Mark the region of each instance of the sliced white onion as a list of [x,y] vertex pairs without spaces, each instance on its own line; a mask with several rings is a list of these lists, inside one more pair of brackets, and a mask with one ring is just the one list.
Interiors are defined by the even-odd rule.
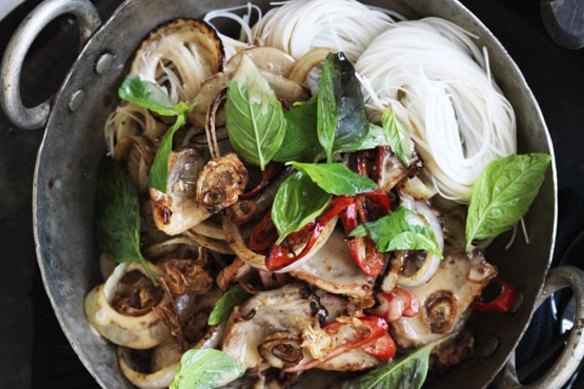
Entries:
[[[408,196],[402,194],[402,205],[413,211],[419,216],[430,226],[441,252],[444,250],[444,237],[441,225],[439,220],[427,203],[422,201],[415,201]],[[418,286],[427,283],[436,273],[439,267],[441,260],[439,255],[428,252],[421,267],[412,275],[408,277],[401,275],[396,283],[403,286]]]
[[[146,349],[154,347],[170,337],[170,333],[168,328],[157,314],[152,310],[141,316],[129,316],[119,313],[111,306],[120,282],[124,275],[135,270],[145,273],[145,269],[138,263],[124,263],[117,266],[105,283],[98,286],[88,293],[84,302],[85,314],[90,324],[105,338],[118,345],[138,349]],[[156,278],[161,277],[164,273],[153,264],[148,263],[148,267]],[[157,306],[163,306],[170,303],[169,297],[165,294]]]

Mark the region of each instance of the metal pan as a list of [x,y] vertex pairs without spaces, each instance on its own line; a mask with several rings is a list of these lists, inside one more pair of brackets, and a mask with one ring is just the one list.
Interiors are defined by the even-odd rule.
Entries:
[[[152,28],[176,17],[200,17],[211,9],[236,5],[239,0],[176,0],[172,1],[128,0],[119,7],[107,22],[101,25],[96,11],[88,0],[47,0],[36,8],[24,21],[9,42],[2,64],[0,102],[7,116],[18,126],[29,129],[46,127],[44,139],[38,154],[34,184],[34,227],[38,260],[45,286],[63,330],[83,363],[103,388],[131,387],[119,371],[114,348],[90,328],[83,313],[83,295],[100,281],[93,227],[97,167],[105,152],[103,124],[117,102],[116,90],[127,70],[126,66],[135,49]],[[523,297],[521,306],[513,314],[481,313],[474,324],[476,331],[476,352],[474,357],[428,385],[432,388],[450,388],[454,387],[481,388],[493,381],[504,367],[496,382],[500,387],[521,387],[514,373],[513,351],[527,327],[535,309],[550,293],[564,287],[573,288],[577,303],[575,325],[562,355],[546,375],[528,388],[559,388],[571,375],[584,355],[583,329],[584,325],[584,276],[577,268],[565,267],[548,272],[554,245],[557,215],[556,168],[554,163],[534,204],[525,219],[533,242],[528,245],[518,240],[510,250],[504,251],[498,240],[489,248],[488,256],[506,278],[516,283]],[[431,1],[421,0],[370,0],[370,4],[395,10],[409,17],[437,16],[450,20],[479,37],[479,45],[488,48],[493,75],[515,108],[517,115],[519,152],[553,152],[550,137],[538,106],[520,71],[502,46],[478,19],[456,0]],[[47,102],[33,108],[24,108],[19,93],[20,70],[26,54],[38,33],[56,16],[71,13],[78,17],[82,41],[85,45],[51,105]],[[257,5],[268,8],[268,0],[257,0]]]

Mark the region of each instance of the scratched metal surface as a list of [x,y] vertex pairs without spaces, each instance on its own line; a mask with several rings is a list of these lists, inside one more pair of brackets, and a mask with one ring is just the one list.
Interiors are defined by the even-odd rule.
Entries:
[[[31,227],[31,190],[34,161],[42,134],[38,132],[18,132],[0,115],[0,240],[2,268],[0,272],[0,310],[11,314],[0,316],[0,366],[0,387],[20,388],[33,387],[48,388],[98,387],[76,358],[60,330],[39,281],[35,261]],[[584,159],[581,153],[584,137],[581,125],[584,121],[584,113],[580,108],[584,103],[584,97],[581,92],[584,87],[584,53],[559,49],[546,34],[539,16],[539,2],[534,0],[510,2],[501,0],[486,2],[479,0],[463,0],[465,4],[494,32],[521,68],[540,104],[556,147],[560,190],[570,189],[584,195]],[[72,62],[76,54],[76,33],[70,19],[58,20],[53,29],[49,29],[31,54],[23,82],[23,94],[30,105],[41,101],[57,88],[68,64]],[[29,2],[0,23],[0,37],[7,37],[33,4]],[[118,0],[95,0],[103,18],[112,10]],[[6,39],[0,39],[0,53],[6,43]]]

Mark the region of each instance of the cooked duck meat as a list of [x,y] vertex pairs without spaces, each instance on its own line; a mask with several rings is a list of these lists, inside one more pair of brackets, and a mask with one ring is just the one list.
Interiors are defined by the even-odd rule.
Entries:
[[397,343],[403,347],[418,347],[438,339],[452,332],[471,304],[480,294],[482,290],[491,279],[497,275],[497,269],[485,260],[481,251],[475,250],[468,254],[461,252],[446,256],[440,265],[435,275],[428,283],[419,286],[403,288],[416,295],[420,305],[420,313],[412,317],[403,317],[391,324],[391,331]]

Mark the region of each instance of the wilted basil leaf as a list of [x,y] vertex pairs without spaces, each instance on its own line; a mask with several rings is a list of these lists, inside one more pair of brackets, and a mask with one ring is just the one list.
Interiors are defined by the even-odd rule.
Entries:
[[154,188],[166,194],[166,189],[168,174],[168,160],[169,156],[172,151],[173,141],[174,134],[185,124],[186,119],[184,114],[179,114],[175,123],[172,127],[168,129],[163,138],[157,151],[150,170],[148,183],[150,187]]
[[369,127],[360,82],[356,77],[354,67],[345,57],[342,53],[330,53],[324,62],[319,87],[317,117],[317,127],[318,137],[329,162],[334,153],[345,152],[351,152],[359,150],[368,133]]
[[381,252],[385,252],[399,250],[423,250],[430,251],[437,255],[442,256],[440,248],[433,233],[428,225],[424,223],[422,219],[413,212],[407,208],[400,206],[392,213],[374,221],[356,227],[349,235],[359,237],[369,235],[376,244],[377,249]]
[[428,370],[430,353],[436,345],[436,343],[431,343],[414,351],[414,352],[400,359],[395,360],[353,380],[347,382],[342,385],[342,389],[382,389],[389,388],[420,389],[426,378]]
[[276,243],[280,244],[289,233],[295,232],[320,215],[326,207],[332,196],[321,189],[306,175],[301,172],[295,172],[283,182],[276,194],[271,211],[272,220],[279,233],[279,237]]
[[246,372],[237,365],[235,360],[223,352],[215,349],[192,349],[185,352],[181,357],[179,370],[169,387],[171,389],[211,389],[223,386],[241,377]]
[[248,162],[259,166],[263,171],[267,164],[271,161],[282,144],[286,130],[286,124],[281,104],[267,82],[253,62],[247,55],[242,55],[240,64],[228,85],[227,102],[225,107],[226,117],[226,125],[231,145],[238,155]]
[[490,162],[480,175],[474,185],[469,206],[466,225],[466,250],[470,250],[473,239],[481,240],[495,237],[512,227],[524,216],[535,198],[543,182],[546,170],[552,158],[546,154],[534,153],[535,154],[513,155]]
[[96,226],[97,238],[100,249],[112,260],[119,263],[136,261],[144,264],[144,259],[140,250],[140,220],[139,203],[137,191],[128,174],[111,158],[106,158],[102,163],[98,174],[96,204]]
[[[411,156],[412,152],[411,147],[411,141],[408,142],[405,135],[401,133],[398,127],[395,116],[390,107],[387,107],[382,117],[382,124],[385,136],[392,151],[395,155],[402,163],[405,166],[409,166],[411,162]],[[404,147],[407,142],[409,147]]]
[[335,195],[354,195],[370,191],[377,188],[376,183],[369,178],[354,172],[341,163],[329,163],[325,164],[307,163],[291,162],[292,166],[309,176],[311,180],[327,193]]
[[286,133],[281,147],[273,158],[275,161],[282,162],[298,161],[303,162],[314,162],[316,158],[320,155],[324,156],[324,151],[319,143],[317,129],[317,97],[315,97],[305,102],[298,102],[293,105],[292,109],[285,114],[286,122]]
[[172,103],[166,93],[156,84],[149,81],[141,80],[139,76],[128,76],[123,82],[118,91],[119,97],[124,100],[135,104],[150,110],[162,116],[176,116],[189,110],[183,102],[176,105]]
[[252,296],[239,285],[236,285],[231,288],[221,296],[222,297],[218,300],[208,318],[208,325],[217,325],[228,320],[230,315],[234,308]]

